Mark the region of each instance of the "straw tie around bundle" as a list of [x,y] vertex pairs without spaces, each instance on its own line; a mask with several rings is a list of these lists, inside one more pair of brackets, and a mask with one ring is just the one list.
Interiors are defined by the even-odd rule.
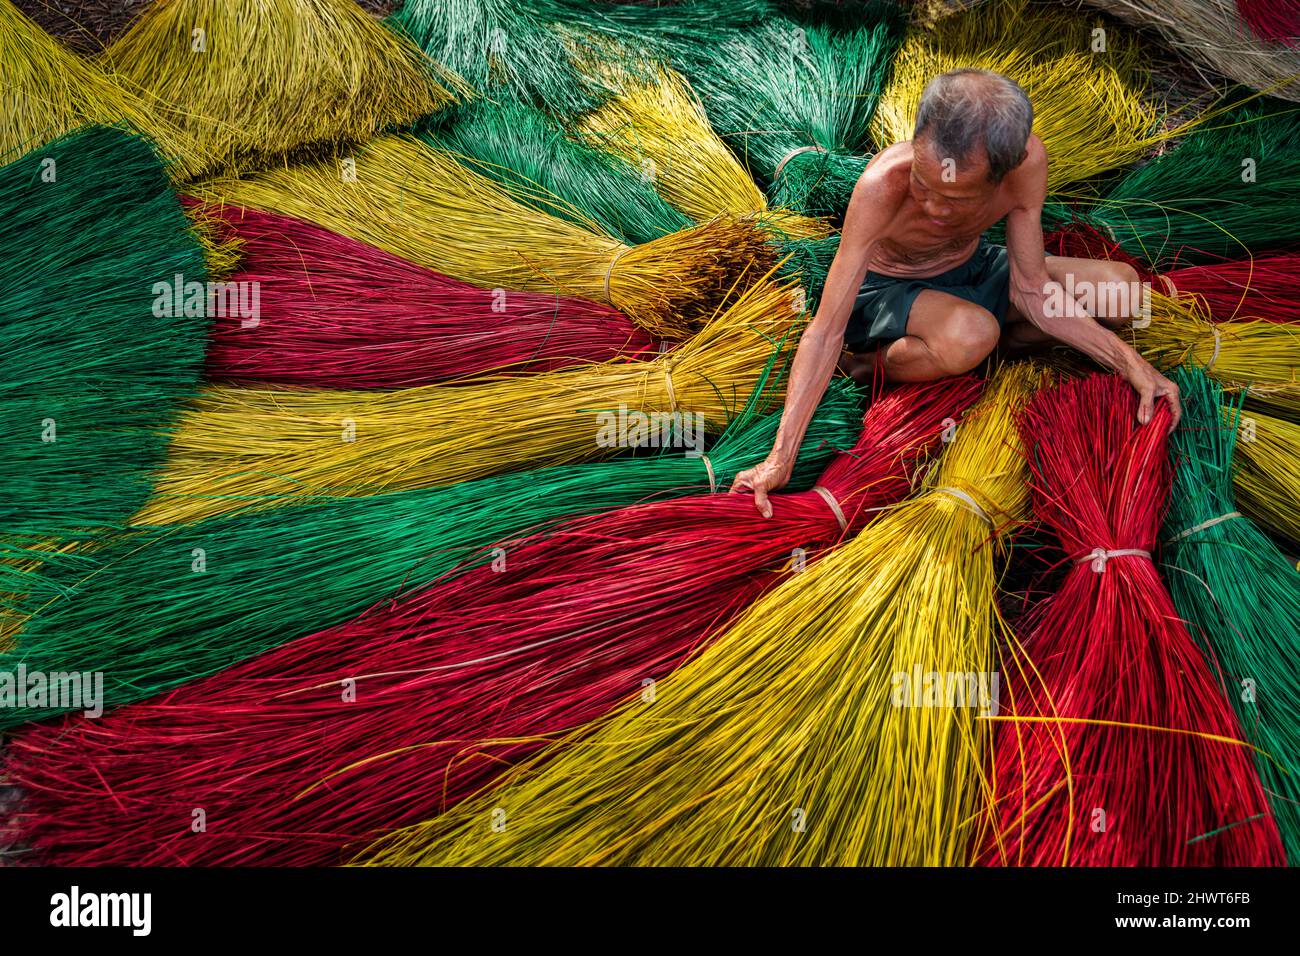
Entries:
[[207,361],[208,377],[219,381],[355,388],[399,388],[472,378],[490,373],[517,374],[549,371],[571,365],[654,353],[655,341],[613,308],[584,300],[517,291],[484,289],[454,280],[367,245],[292,217],[228,207],[208,210],[240,248],[241,266],[226,280],[242,298],[215,316]]
[[243,169],[268,164],[276,157],[315,146],[362,141],[381,131],[409,124],[454,104],[460,82],[444,74],[439,76],[414,47],[380,25],[350,0],[157,0],[98,59],[106,70],[143,89],[172,110],[188,135],[224,165]]
[[[182,687],[157,704],[140,703],[98,722],[79,719],[24,734],[15,752],[15,774],[34,785],[23,811],[34,821],[28,837],[61,861],[316,864],[338,862],[345,845],[435,815],[485,784],[552,736],[582,724],[657,681],[779,577],[773,572],[799,547],[813,554],[844,533],[820,496],[828,496],[853,531],[909,490],[908,473],[979,386],[969,379],[905,388],[872,404],[856,447],[830,464],[815,491],[783,496],[773,519],[763,519],[742,496],[708,495],[640,505],[569,521],[524,538],[496,542],[503,564],[485,565],[373,610],[345,626],[311,635],[222,674]],[[210,824],[205,834],[175,838],[177,814],[205,806]],[[47,787],[41,768],[63,764],[74,750],[85,776]],[[78,819],[75,836],[56,821]],[[338,693],[352,679],[356,695]],[[198,740],[191,728],[209,728]]]
[[1197,369],[1180,369],[1175,377],[1184,400],[1184,420],[1173,438],[1174,486],[1163,527],[1165,540],[1162,568],[1175,605],[1192,635],[1218,664],[1223,692],[1236,711],[1246,738],[1257,747],[1254,759],[1291,864],[1300,863],[1300,686],[1294,667],[1300,635],[1300,572],[1271,539],[1236,509],[1233,491],[1233,452],[1240,435],[1240,399],[1223,404],[1222,390]]
[[1240,727],[1171,602],[1151,559],[1170,481],[1166,445],[1171,412],[1162,400],[1147,425],[1137,425],[1137,394],[1118,376],[1093,375],[1038,394],[1024,410],[1020,425],[1031,476],[1035,515],[1055,532],[1071,562],[1056,593],[1032,610],[1007,668],[1008,712],[989,716],[995,727],[986,819],[971,849],[984,864],[1125,866],[1266,865],[1281,861],[1281,845]]
[[[880,516],[859,536],[789,579],[746,611],[706,649],[656,686],[653,701],[637,699],[511,772],[499,789],[473,797],[441,817],[391,834],[364,853],[372,864],[840,864],[953,862],[963,856],[978,785],[980,750],[975,712],[891,706],[891,675],[914,664],[988,672],[993,653],[995,576],[989,525],[948,493],[925,492]],[[1031,367],[1004,368],[962,422],[923,487],[965,489],[999,525],[1015,520],[1024,504],[1018,454],[1010,439],[1011,414],[1039,376]]]
[[1034,133],[1043,140],[1049,160],[1048,183],[1050,190],[1133,163],[1161,141],[1186,129],[1160,131],[1156,112],[1144,101],[1138,73],[1139,52],[1137,43],[1113,30],[1107,32],[1105,50],[1094,50],[1093,24],[1073,12],[1030,5],[1023,0],[999,0],[942,19],[931,29],[913,27],[894,61],[892,77],[883,93],[873,121],[874,136],[881,147],[912,138],[920,95],[931,77],[955,68],[976,67],[1000,72],[1021,84],[1034,106]]
[[245,179],[215,181],[196,187],[195,194],[206,201],[244,205],[305,219],[439,272],[479,286],[577,296],[614,305],[653,334],[676,338],[690,333],[745,276],[752,282],[774,264],[774,253],[762,233],[749,223],[720,220],[631,247],[603,233],[594,222],[584,227],[524,205],[492,181],[468,169],[451,156],[406,136],[385,136],[358,148],[353,154],[260,173]]
[[167,106],[113,78],[71,52],[24,15],[8,0],[0,0],[0,65],[5,79],[0,89],[0,163],[7,163],[86,124],[126,125],[153,140],[173,175],[183,180],[209,168],[216,159],[178,125],[178,117]]

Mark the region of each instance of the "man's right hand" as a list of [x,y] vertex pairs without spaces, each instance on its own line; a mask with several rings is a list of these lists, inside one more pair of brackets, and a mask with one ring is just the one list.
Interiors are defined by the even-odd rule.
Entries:
[[791,476],[791,465],[781,460],[769,458],[754,467],[741,472],[734,479],[730,492],[749,491],[753,493],[755,507],[764,518],[772,517],[772,509],[768,494],[777,491],[787,484]]

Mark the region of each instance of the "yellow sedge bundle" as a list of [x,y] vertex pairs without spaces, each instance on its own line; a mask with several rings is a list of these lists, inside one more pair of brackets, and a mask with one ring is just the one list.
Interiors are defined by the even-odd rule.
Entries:
[[[364,140],[385,129],[412,123],[453,104],[455,97],[435,75],[433,67],[410,42],[384,28],[351,0],[158,0],[99,58],[103,66],[173,107],[186,131],[209,152],[232,166],[243,167],[311,146]],[[460,82],[442,76],[462,92]]]
[[1293,547],[1300,547],[1300,425],[1261,413],[1248,411],[1241,416],[1237,441],[1234,450],[1234,492],[1242,512],[1277,535],[1290,541]]
[[362,853],[361,861],[384,865],[818,865],[957,864],[965,862],[980,791],[989,722],[978,720],[978,693],[962,707],[917,705],[923,688],[906,683],[930,672],[990,675],[1002,626],[994,604],[1000,536],[1025,517],[1029,505],[1014,417],[1041,377],[1031,365],[1004,366],[964,421],[919,495],[877,519],[859,537],[790,578],[743,614],[731,628],[655,688],[514,771],[502,787],[470,799],[440,818],[390,834]]
[[211,161],[171,118],[172,113],[162,106],[137,95],[64,47],[24,15],[8,0],[0,0],[0,139],[0,164],[6,163],[78,127],[89,124],[118,125],[127,124],[153,141],[160,153],[174,162],[172,174],[181,179],[202,171]]
[[1211,322],[1194,299],[1186,298],[1175,300],[1153,291],[1151,295],[1152,315],[1150,325],[1135,327],[1132,334],[1134,346],[1156,365],[1167,367],[1191,361],[1228,389],[1248,389],[1247,399],[1251,406],[1270,408],[1290,417],[1300,414],[1300,325],[1260,320]]
[[579,130],[604,149],[632,162],[668,203],[699,223],[720,216],[746,217],[755,215],[790,238],[822,238],[830,234],[829,227],[822,221],[782,210],[769,210],[763,193],[709,124],[703,108],[682,76],[663,67],[654,83],[623,75],[616,76],[621,93],[580,119]]
[[[1138,28],[1154,29],[1197,68],[1207,67],[1213,72],[1258,90],[1270,90],[1273,95],[1300,102],[1300,50],[1285,42],[1261,40],[1239,14],[1237,0],[1086,0],[1089,4]],[[1279,12],[1285,10],[1285,4],[1280,2],[1275,5]]]
[[1136,74],[1138,47],[1113,29],[1102,34],[1106,49],[1093,51],[1098,40],[1090,22],[1068,11],[1029,6],[1024,0],[999,0],[940,20],[931,30],[914,25],[894,61],[893,73],[873,117],[872,134],[880,148],[912,138],[920,95],[932,76],[963,66],[993,70],[1017,80],[1034,104],[1033,130],[1045,143],[1049,159],[1049,189],[1058,190],[1064,185],[1128,164],[1140,158],[1155,142],[1186,130],[1158,131],[1156,112],[1143,101]]
[[[258,173],[246,179],[229,178],[200,185],[193,191],[202,199],[264,209],[305,219],[479,287],[565,294],[614,305],[654,334],[675,338],[688,334],[715,309],[746,270],[768,271],[775,256],[763,234],[747,222],[720,220],[631,247],[609,236],[580,211],[566,206],[566,218],[555,217],[516,200],[496,183],[466,167],[450,155],[404,135],[384,136],[356,149],[355,153]],[[561,201],[539,194],[538,203]]]
[[353,496],[456,483],[508,471],[571,463],[619,452],[643,426],[632,412],[654,413],[654,436],[663,443],[669,425],[717,433],[749,396],[776,349],[788,346],[800,316],[795,288],[765,280],[752,286],[692,339],[651,361],[594,363],[543,374],[465,385],[436,385],[389,391],[291,390],[214,387],[205,391],[182,419],[170,445],[170,459],[152,500],[133,521],[138,525],[191,521],[261,503],[272,505],[321,494]]

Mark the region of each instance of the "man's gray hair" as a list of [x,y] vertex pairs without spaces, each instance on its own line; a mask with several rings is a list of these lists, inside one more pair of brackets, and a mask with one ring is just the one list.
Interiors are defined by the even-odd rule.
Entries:
[[938,75],[929,81],[921,96],[913,140],[927,134],[935,155],[960,161],[969,158],[981,144],[988,156],[990,180],[997,183],[1021,162],[1033,122],[1032,104],[1023,89],[1010,78],[989,70],[962,68]]

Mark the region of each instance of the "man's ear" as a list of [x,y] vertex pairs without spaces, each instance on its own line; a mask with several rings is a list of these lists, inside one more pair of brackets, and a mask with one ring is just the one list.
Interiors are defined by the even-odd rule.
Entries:
[[1022,153],[1016,164],[1017,167],[1024,162],[1027,157],[1028,153],[1028,149],[1024,149]]

